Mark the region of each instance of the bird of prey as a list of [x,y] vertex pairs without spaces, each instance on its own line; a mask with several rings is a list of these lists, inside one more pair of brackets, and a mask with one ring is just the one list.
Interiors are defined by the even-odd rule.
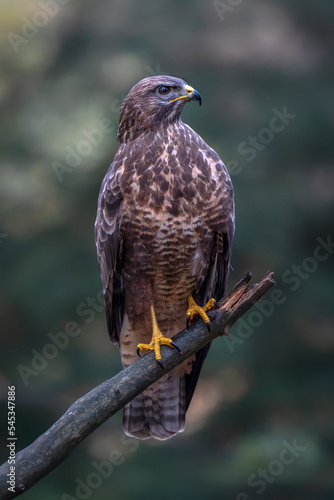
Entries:
[[[163,364],[160,349],[161,344],[177,348],[171,338],[185,327],[186,321],[200,315],[209,324],[206,312],[214,303],[212,296],[217,300],[222,298],[226,287],[234,229],[234,199],[232,183],[226,168],[216,152],[206,144],[200,136],[181,120],[180,115],[185,103],[189,101],[201,101],[200,94],[181,79],[168,76],[154,76],[143,79],[132,88],[121,106],[117,137],[120,145],[103,181],[99,195],[95,232],[98,260],[103,289],[108,329],[112,342],[119,343],[123,366],[127,367],[138,359],[138,353],[154,350],[157,362]],[[124,433],[142,439],[152,437],[163,441],[184,430],[185,415],[193,395],[209,346],[206,346],[140,394],[124,408],[123,419]]]

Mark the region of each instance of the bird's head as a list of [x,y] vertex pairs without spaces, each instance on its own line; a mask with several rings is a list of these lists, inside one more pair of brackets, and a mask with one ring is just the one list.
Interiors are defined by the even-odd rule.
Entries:
[[201,97],[199,93],[181,79],[168,76],[154,76],[143,79],[132,88],[121,106],[119,123],[117,135],[119,142],[126,142],[136,138],[143,133],[157,129],[163,123],[168,123],[178,119],[184,105],[187,101],[198,101],[201,105]]

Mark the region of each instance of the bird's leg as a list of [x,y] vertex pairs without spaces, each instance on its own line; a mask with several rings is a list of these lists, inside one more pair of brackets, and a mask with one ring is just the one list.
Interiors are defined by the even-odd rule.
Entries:
[[172,348],[176,348],[181,355],[181,352],[178,346],[169,338],[164,337],[159,329],[155,313],[153,305],[150,308],[151,319],[152,325],[152,339],[150,343],[146,344],[140,343],[137,347],[137,353],[140,357],[140,351],[144,350],[149,351],[154,351],[156,360],[163,369],[161,357],[161,353],[160,349],[161,345],[166,345]]
[[206,313],[206,311],[207,311],[213,308],[215,304],[215,299],[211,298],[207,303],[206,305],[202,307],[198,306],[192,296],[191,294],[188,298],[188,306],[189,306],[186,314],[187,316],[187,329],[189,326],[190,321],[191,321],[198,316],[201,316],[207,326],[209,331],[210,331],[210,320]]

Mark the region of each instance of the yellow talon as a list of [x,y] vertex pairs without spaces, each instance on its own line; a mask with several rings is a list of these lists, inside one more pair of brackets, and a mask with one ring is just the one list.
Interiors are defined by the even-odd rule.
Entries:
[[147,344],[139,343],[137,347],[137,352],[140,356],[140,351],[144,350],[149,351],[154,351],[156,360],[162,368],[163,366],[161,359],[161,355],[160,346],[162,345],[166,345],[172,348],[175,348],[181,353],[177,345],[169,338],[164,337],[159,329],[155,313],[153,305],[152,307],[151,305],[150,310],[152,325],[152,330],[153,330],[151,343]]
[[215,299],[211,298],[207,303],[206,305],[202,307],[198,306],[192,296],[191,294],[188,298],[188,304],[189,306],[186,314],[187,316],[187,327],[189,327],[189,325],[190,321],[191,321],[198,316],[201,316],[204,321],[207,325],[210,330],[210,320],[206,313],[206,311],[207,311],[213,308],[215,304]]

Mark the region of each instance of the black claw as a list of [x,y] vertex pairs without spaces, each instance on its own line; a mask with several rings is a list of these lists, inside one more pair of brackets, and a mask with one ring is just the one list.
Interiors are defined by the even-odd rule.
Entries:
[[179,347],[172,341],[171,340],[171,345],[180,353],[178,354],[182,354],[182,353]]
[[189,329],[190,319],[190,315],[187,315],[186,326],[187,329]]
[[140,353],[140,349],[138,347],[137,350],[137,354],[140,358],[141,357]]
[[211,327],[210,323],[206,323],[207,328],[210,333],[211,331]]
[[158,359],[157,361],[161,368],[163,369],[164,367],[161,359]]

